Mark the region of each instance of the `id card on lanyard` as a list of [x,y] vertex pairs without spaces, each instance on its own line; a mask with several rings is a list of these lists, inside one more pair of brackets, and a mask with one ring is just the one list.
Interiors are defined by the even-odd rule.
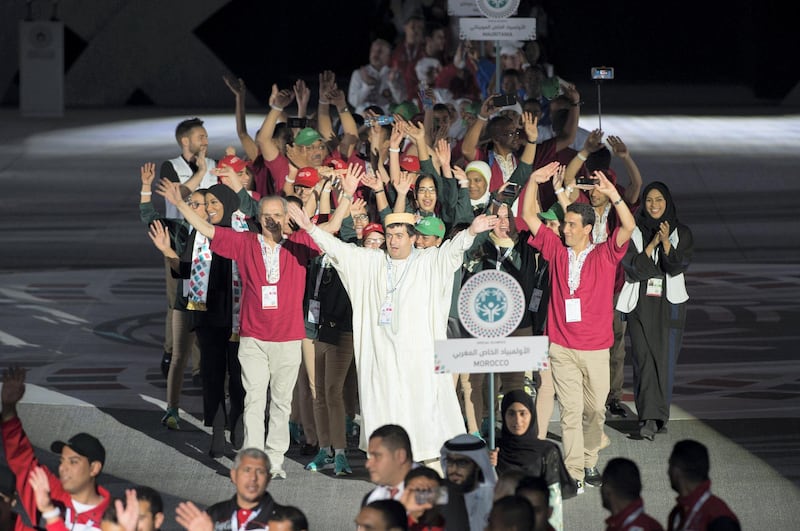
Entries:
[[280,278],[280,257],[281,243],[277,244],[274,249],[269,249],[262,235],[258,235],[261,246],[261,250],[265,268],[266,285],[262,285],[261,290],[261,297],[262,309],[278,309],[278,296],[277,283]]
[[594,249],[594,244],[590,244],[577,257],[571,247],[567,249],[568,257],[568,278],[569,298],[565,298],[565,315],[567,323],[577,322],[581,322],[581,307],[580,298],[573,297],[579,287],[581,282],[581,274],[585,261],[589,254]]
[[315,288],[313,296],[309,301],[309,305],[307,317],[307,321],[312,324],[319,324],[321,312],[321,305],[319,299],[319,291],[323,274],[324,274],[327,265],[326,258],[323,256],[317,276],[315,284]]

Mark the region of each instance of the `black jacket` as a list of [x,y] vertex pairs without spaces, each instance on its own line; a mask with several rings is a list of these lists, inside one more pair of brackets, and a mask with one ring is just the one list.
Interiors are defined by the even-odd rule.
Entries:
[[[208,508],[206,512],[210,515],[214,523],[214,527],[215,531],[237,531],[237,528],[231,526],[232,520],[239,508],[235,494],[231,499],[217,503]],[[276,506],[274,500],[267,491],[256,509],[258,513],[245,527],[246,530],[260,530],[267,529],[268,521]]]

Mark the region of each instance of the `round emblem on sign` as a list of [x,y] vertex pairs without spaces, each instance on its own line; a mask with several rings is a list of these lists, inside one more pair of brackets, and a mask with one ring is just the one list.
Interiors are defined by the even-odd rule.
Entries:
[[512,16],[517,10],[521,0],[477,0],[477,5],[482,14],[488,18],[507,18]]
[[461,289],[458,300],[458,312],[460,321],[466,330],[473,336],[479,338],[491,338],[506,337],[514,331],[522,320],[525,309],[525,296],[519,284],[510,274],[496,270],[486,270],[476,274],[467,281]]
[[45,25],[35,25],[29,29],[28,36],[29,43],[35,48],[47,48],[53,43],[53,37],[51,29]]

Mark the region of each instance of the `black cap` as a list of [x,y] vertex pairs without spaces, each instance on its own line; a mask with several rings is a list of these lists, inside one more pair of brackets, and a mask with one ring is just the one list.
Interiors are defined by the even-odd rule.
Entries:
[[67,442],[55,441],[51,446],[51,450],[55,453],[60,454],[66,445],[75,452],[87,458],[90,462],[98,461],[103,465],[105,460],[105,449],[97,438],[87,433],[79,433],[70,438]]

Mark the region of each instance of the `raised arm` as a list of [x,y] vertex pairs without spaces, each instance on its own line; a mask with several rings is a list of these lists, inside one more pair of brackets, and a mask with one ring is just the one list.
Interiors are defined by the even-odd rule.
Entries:
[[245,104],[247,91],[245,83],[242,78],[234,79],[228,76],[223,76],[224,81],[235,97],[235,117],[237,134],[247,158],[253,161],[258,155],[258,146],[254,140],[247,132]]
[[624,197],[625,201],[629,204],[635,204],[640,196],[643,181],[640,172],[627,147],[620,137],[609,135],[607,139],[612,149],[612,153],[617,156],[622,160],[630,179],[630,184],[626,189]]
[[319,74],[319,94],[320,96],[317,113],[317,122],[318,130],[323,138],[328,139],[335,137],[330,116],[330,107],[331,103],[327,96],[328,93],[336,87],[335,75],[332,71],[326,70]]
[[179,184],[163,179],[159,183],[157,191],[167,201],[175,206],[184,217],[185,220],[193,226],[196,230],[210,239],[213,239],[215,232],[215,227],[197,214],[190,206],[183,201],[181,194]]
[[472,162],[475,158],[475,154],[481,134],[488,123],[489,117],[494,110],[492,103],[492,99],[495,95],[493,94],[484,101],[478,114],[476,119],[467,131],[464,137],[462,145],[462,152],[466,160]]
[[[388,207],[388,200],[386,196],[384,185],[382,179],[378,177],[375,173],[368,172],[361,176],[361,181],[363,184],[371,189],[375,198],[377,210],[380,211]],[[384,170],[379,167],[379,171]]]
[[271,161],[278,157],[280,153],[276,145],[271,141],[274,133],[276,124],[283,115],[285,107],[289,105],[294,97],[292,92],[288,90],[279,90],[277,86],[273,83],[269,100],[270,109],[263,122],[256,139],[257,143],[262,155],[266,161]]
[[532,234],[536,235],[542,226],[542,223],[538,216],[540,209],[538,199],[538,185],[547,182],[555,174],[559,167],[559,163],[555,161],[542,167],[531,173],[523,202],[522,211],[523,220],[525,221],[531,230]]
[[[349,108],[346,99],[345,93],[341,89],[335,88],[326,94],[326,99],[336,106],[343,132],[343,135],[348,135],[353,138],[358,138],[358,128]],[[346,150],[347,152],[342,154],[346,160],[351,154],[356,144],[350,144]]]
[[536,153],[536,142],[538,138],[538,118],[531,113],[525,111],[522,116],[523,126],[526,137],[526,145],[520,157],[521,161],[529,165],[533,165]]
[[342,192],[337,195],[338,202],[337,207],[328,222],[319,225],[320,228],[331,234],[338,232],[344,219],[350,215],[350,207],[353,201],[353,196],[357,189],[359,181],[363,174],[363,170],[361,166],[357,164],[350,164],[346,174],[342,177],[340,181]]
[[587,137],[582,148],[567,165],[564,175],[564,186],[572,189],[573,191],[570,195],[569,199],[574,202],[577,198],[580,189],[591,189],[592,186],[587,187],[583,185],[579,186],[576,185],[576,177],[590,154],[595,152],[602,148],[603,135],[603,131],[599,129],[594,129]]
[[565,95],[570,100],[570,105],[568,109],[568,116],[563,129],[557,137],[556,142],[556,151],[560,151],[565,148],[570,146],[574,141],[577,133],[580,113],[580,95],[573,83],[562,83],[562,88]]
[[599,181],[594,186],[599,192],[608,197],[614,206],[616,211],[620,226],[617,232],[616,244],[619,248],[626,243],[630,238],[636,226],[634,218],[629,208],[615,187],[601,171],[595,171],[592,176]]

